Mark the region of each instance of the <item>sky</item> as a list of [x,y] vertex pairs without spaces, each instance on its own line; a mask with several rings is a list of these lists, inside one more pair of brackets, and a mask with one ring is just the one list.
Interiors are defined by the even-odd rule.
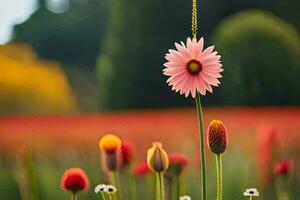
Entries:
[[31,14],[36,10],[37,6],[37,0],[0,0],[0,44],[4,44],[8,42],[10,39],[12,35],[13,27],[15,24],[18,24],[23,22],[30,17]]

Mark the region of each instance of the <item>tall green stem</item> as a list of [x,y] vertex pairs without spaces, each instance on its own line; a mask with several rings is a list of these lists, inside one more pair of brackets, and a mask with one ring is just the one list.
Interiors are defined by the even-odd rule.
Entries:
[[157,172],[155,173],[156,175],[156,200],[165,200],[164,184],[164,177],[162,172]]
[[252,200],[253,198],[253,196],[251,195],[249,200]]
[[217,175],[217,200],[222,200],[222,161],[221,154],[216,154],[216,159]]
[[204,137],[204,129],[203,118],[202,113],[201,100],[199,92],[197,92],[195,100],[196,102],[196,106],[198,121],[200,132],[200,151],[201,157],[200,155],[201,162],[201,166],[202,184],[202,200],[206,200],[207,199],[207,195],[206,176],[206,165],[205,156]]
[[116,200],[120,200],[121,198],[121,191],[120,180],[119,175],[117,171],[113,171],[112,174],[112,181],[113,185],[117,188],[117,192],[115,194],[115,198]]

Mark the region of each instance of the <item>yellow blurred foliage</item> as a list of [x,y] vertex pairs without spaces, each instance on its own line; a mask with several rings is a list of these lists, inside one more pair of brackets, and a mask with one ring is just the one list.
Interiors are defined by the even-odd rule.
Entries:
[[28,113],[32,114],[69,113],[77,110],[77,104],[71,88],[63,71],[58,63],[54,62],[39,60],[38,57],[30,47],[24,44],[11,43],[0,47],[0,113],[5,114],[20,113],[24,114]]

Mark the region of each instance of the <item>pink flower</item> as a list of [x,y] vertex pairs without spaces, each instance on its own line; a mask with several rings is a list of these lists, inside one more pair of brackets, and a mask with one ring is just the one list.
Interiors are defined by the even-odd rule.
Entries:
[[192,97],[196,97],[196,92],[198,92],[202,95],[206,95],[206,91],[212,92],[212,86],[218,86],[220,83],[218,79],[222,77],[220,73],[223,71],[220,61],[221,56],[216,54],[218,53],[215,50],[213,53],[214,46],[211,46],[204,50],[203,51],[204,41],[202,37],[197,43],[197,38],[187,38],[187,42],[186,46],[182,41],[181,44],[175,43],[176,48],[177,50],[170,49],[166,56],[167,61],[164,65],[166,68],[163,70],[165,75],[169,77],[167,82],[176,92],[180,91],[180,94],[185,94],[186,98],[191,92]]

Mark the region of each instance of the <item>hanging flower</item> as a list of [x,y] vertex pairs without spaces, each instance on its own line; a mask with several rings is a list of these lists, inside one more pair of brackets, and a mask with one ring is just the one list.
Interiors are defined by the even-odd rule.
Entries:
[[175,43],[176,50],[170,49],[166,56],[167,61],[164,65],[166,68],[163,70],[165,75],[170,77],[167,82],[176,92],[180,91],[180,94],[185,94],[186,98],[190,92],[194,99],[198,91],[201,95],[205,95],[207,90],[212,93],[212,86],[218,86],[220,83],[218,79],[222,77],[220,73],[223,71],[220,61],[221,56],[216,54],[218,53],[214,51],[214,46],[211,46],[204,50],[204,39],[201,37],[199,41],[194,37],[193,39],[187,38],[186,46],[182,41],[181,44]]
[[64,173],[61,180],[61,186],[62,190],[67,191],[69,191],[73,193],[76,193],[83,190],[87,190],[89,187],[89,180],[87,176],[83,170],[79,168],[69,168],[71,169],[67,169]]
[[259,196],[259,191],[255,188],[250,188],[246,189],[246,190],[243,194],[244,196],[248,196],[252,197],[255,196]]

